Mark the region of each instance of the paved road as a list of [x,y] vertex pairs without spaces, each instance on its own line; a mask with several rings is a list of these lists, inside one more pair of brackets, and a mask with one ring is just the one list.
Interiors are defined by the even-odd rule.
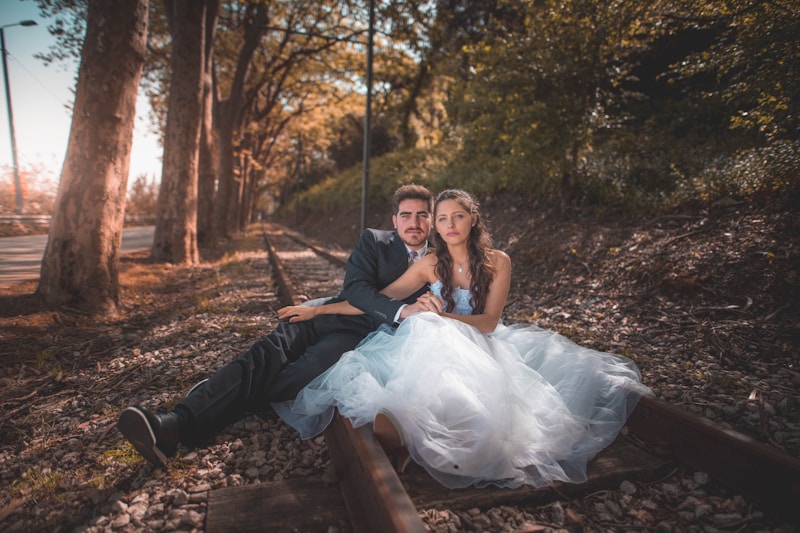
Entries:
[[[29,236],[0,238],[0,286],[38,278],[42,259],[47,240],[47,235],[33,235]],[[124,228],[121,246],[122,254],[150,248],[153,242],[154,226]]]

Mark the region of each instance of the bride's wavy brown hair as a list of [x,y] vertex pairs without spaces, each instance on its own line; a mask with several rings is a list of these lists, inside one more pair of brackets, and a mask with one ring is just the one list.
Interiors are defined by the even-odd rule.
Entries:
[[[471,304],[473,308],[473,314],[479,314],[483,312],[485,307],[490,285],[493,279],[494,273],[488,253],[492,246],[492,239],[479,212],[479,204],[473,196],[465,191],[457,189],[450,189],[441,192],[436,198],[434,206],[434,222],[439,204],[445,200],[455,200],[469,213],[475,216],[476,222],[471,229],[467,245],[469,257]],[[454,309],[454,286],[452,282],[453,262],[445,242],[438,232],[434,231],[433,239],[437,258],[436,273],[437,278],[442,282],[442,296],[449,310]]]

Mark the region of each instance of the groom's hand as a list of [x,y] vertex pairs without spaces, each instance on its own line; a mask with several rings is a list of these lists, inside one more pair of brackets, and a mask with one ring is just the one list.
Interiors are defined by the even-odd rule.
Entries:
[[278,318],[282,320],[288,318],[290,322],[298,322],[312,319],[317,314],[314,306],[296,305],[294,306],[286,306],[278,310]]

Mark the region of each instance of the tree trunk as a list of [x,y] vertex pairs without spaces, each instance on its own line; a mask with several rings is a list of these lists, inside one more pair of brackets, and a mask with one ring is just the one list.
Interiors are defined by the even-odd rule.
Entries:
[[[218,189],[215,199],[214,234],[219,237],[226,237],[230,235],[229,226],[230,206],[233,187],[234,156],[233,145],[233,126],[230,115],[221,109],[216,127],[219,159],[218,178]],[[227,102],[219,107],[228,107]]]
[[250,23],[245,32],[244,41],[240,49],[229,95],[225,100],[219,103],[216,125],[219,154],[219,165],[218,188],[215,206],[215,232],[217,236],[229,236],[237,227],[238,216],[236,206],[240,205],[240,187],[234,172],[235,165],[234,142],[241,128],[245,96],[245,86],[251,67],[251,62],[263,34],[267,19],[267,11],[265,3],[253,4],[255,12]]
[[148,0],[90,0],[69,141],[62,171],[41,270],[38,293],[49,304],[71,306],[90,313],[116,314],[119,301],[118,266],[135,114],[136,99],[146,51]]
[[231,231],[236,232],[240,232],[244,227],[242,223],[242,215],[244,197],[247,167],[246,163],[248,156],[240,151],[238,159],[239,161],[236,167],[239,171],[234,173],[232,197],[232,202],[230,208],[231,217],[229,222]]
[[198,244],[201,248],[211,246],[215,244],[214,223],[215,186],[219,168],[213,119],[214,90],[212,73],[213,63],[213,46],[218,18],[219,0],[207,0],[205,48],[203,82],[203,108],[199,157],[198,184],[198,223],[197,228]]
[[561,187],[559,191],[561,200],[561,207],[563,208],[570,204],[574,201],[577,190],[578,169],[579,143],[576,139],[572,144],[568,164],[568,168],[564,173],[562,177]]
[[203,94],[204,50],[206,2],[197,0],[174,0],[166,3],[170,18],[172,35],[172,69],[167,118],[166,122],[161,186],[159,196],[154,241],[151,254],[156,261],[191,264],[199,261],[197,242],[197,198],[198,166]]
[[258,199],[255,197],[256,187],[260,176],[263,175],[263,171],[259,171],[258,166],[251,161],[248,166],[247,178],[244,183],[245,185],[241,210],[243,211],[241,219],[240,217],[241,226],[244,230],[254,220],[255,208]]

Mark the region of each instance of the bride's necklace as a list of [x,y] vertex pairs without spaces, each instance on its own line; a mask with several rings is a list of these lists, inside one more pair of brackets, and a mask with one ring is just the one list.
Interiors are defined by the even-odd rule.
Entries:
[[456,266],[456,271],[460,274],[464,272],[464,269],[469,267],[469,259],[467,256],[466,261],[462,262],[453,258],[452,259],[454,262]]

